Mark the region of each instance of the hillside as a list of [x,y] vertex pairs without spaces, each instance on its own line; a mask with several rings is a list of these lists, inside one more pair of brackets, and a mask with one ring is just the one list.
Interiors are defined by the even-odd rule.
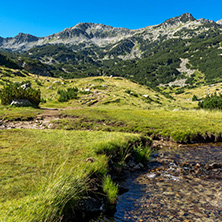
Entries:
[[[175,107],[176,105],[173,101],[162,94],[144,85],[142,85],[120,77],[91,77],[79,79],[68,79],[38,76],[29,73],[25,71],[6,68],[0,66],[1,79],[0,80],[0,89],[5,84],[9,82],[30,82],[33,88],[40,89],[43,99],[47,102],[42,104],[43,107],[65,107],[69,106],[74,107],[107,106],[131,107],[131,106],[143,109],[166,107]],[[74,87],[78,87],[78,95],[76,99],[64,103],[58,101],[60,96],[58,92],[59,91]]]
[[[132,79],[150,86],[155,87],[163,85],[169,85],[190,86],[197,85],[201,82],[210,83],[221,81],[222,43],[222,27],[220,21],[216,22],[205,19],[200,19],[196,20],[191,14],[187,13],[180,16],[169,19],[159,25],[151,26],[136,30],[131,30],[123,28],[116,28],[102,24],[86,23],[81,23],[76,25],[61,32],[45,37],[40,38],[27,34],[21,33],[13,38],[1,38],[0,43],[0,49],[16,62],[19,66],[35,74],[53,76],[68,78],[106,75],[120,76]],[[181,68],[181,65],[193,70],[192,74]],[[184,60],[188,62],[183,63]]]

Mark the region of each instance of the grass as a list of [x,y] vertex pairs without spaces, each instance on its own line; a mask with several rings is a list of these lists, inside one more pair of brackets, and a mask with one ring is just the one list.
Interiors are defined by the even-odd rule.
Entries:
[[17,107],[4,106],[0,105],[0,119],[6,119],[11,121],[14,120],[27,120],[35,118],[36,116],[42,112],[40,109],[38,109],[30,107],[21,107],[15,108]]
[[[141,141],[141,136],[137,134],[99,132],[75,131],[53,130],[2,130],[0,133],[0,175],[1,179],[0,184],[0,191],[2,195],[0,198],[0,221],[57,221],[63,216],[64,210],[69,202],[74,206],[90,187],[88,186],[91,175],[96,175],[100,178],[104,178],[104,191],[108,196],[109,202],[116,202],[117,187],[106,177],[108,170],[108,162],[109,156],[124,152],[124,150],[128,150],[130,145]],[[85,161],[89,156],[95,160],[93,163]]]
[[117,199],[118,189],[118,185],[114,183],[110,177],[109,176],[105,176],[103,183],[103,187],[104,191],[107,195],[109,202],[113,204],[115,203]]
[[62,111],[62,114],[71,117],[68,121],[63,119],[56,121],[57,127],[64,129],[84,129],[110,131],[132,132],[143,133],[141,134],[152,136],[157,135],[165,137],[169,137],[176,142],[187,142],[199,134],[204,135],[211,134],[217,137],[222,134],[222,112],[218,111],[192,110],[151,110],[129,109],[121,109],[117,107],[113,107],[113,109],[91,108],[75,110],[66,110]]
[[[43,107],[64,108],[68,106],[87,106],[99,106],[103,105],[107,106],[115,104],[119,106],[133,106],[143,108],[145,109],[153,107],[161,107],[161,105],[172,107],[176,106],[176,104],[171,104],[171,101],[155,91],[145,86],[139,85],[128,80],[123,78],[96,77],[92,77],[80,79],[76,79],[66,80],[55,78],[39,76],[40,77],[30,74],[25,77],[15,76],[12,74],[11,76],[7,76],[1,77],[2,83],[9,81],[16,82],[30,81],[34,89],[40,89],[43,99],[46,100],[46,103],[39,104]],[[64,103],[58,102],[59,97],[58,90],[66,90],[73,87],[77,87],[79,89],[78,98]],[[143,97],[148,94],[149,98]],[[0,84],[0,88],[4,87]],[[91,90],[89,92],[84,90]],[[126,93],[130,91],[131,93]]]
[[[133,152],[138,161],[148,161],[151,150],[143,145],[150,140],[144,136],[153,136],[166,137],[178,142],[190,142],[198,135],[219,137],[222,133],[222,112],[191,109],[197,107],[197,102],[190,101],[194,94],[199,98],[205,96],[208,92],[221,91],[221,83],[192,89],[185,89],[184,93],[176,95],[172,93],[176,90],[165,89],[174,96],[175,100],[168,99],[159,93],[145,86],[139,85],[123,78],[95,77],[81,79],[65,80],[38,76],[28,74],[24,77],[14,75],[12,70],[0,67],[2,74],[0,84],[0,89],[6,81],[31,81],[33,88],[39,88],[46,103],[42,103],[40,107],[69,108],[59,112],[63,118],[53,121],[55,130],[0,130],[0,190],[1,194],[0,199],[0,221],[60,221],[69,204],[75,207],[78,201],[91,189],[90,184],[91,177],[96,177],[100,179],[100,187],[110,203],[115,203],[118,190],[117,186],[108,175],[108,160],[112,157],[117,165],[122,166],[128,154]],[[0,119],[15,120],[27,120],[32,119],[42,112],[41,109],[27,108],[17,108],[6,106],[0,106]],[[77,99],[62,103],[58,101],[59,96],[56,91],[76,87],[80,90]],[[89,89],[91,93],[85,93],[84,89]],[[89,157],[93,162],[86,161]]]

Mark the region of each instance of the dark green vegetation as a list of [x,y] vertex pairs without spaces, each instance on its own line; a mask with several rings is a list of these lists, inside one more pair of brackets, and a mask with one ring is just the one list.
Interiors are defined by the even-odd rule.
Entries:
[[209,95],[202,100],[204,101],[200,101],[198,104],[198,107],[206,109],[220,109],[221,111],[222,107],[222,95],[220,94],[218,95],[215,93],[211,95]]
[[[40,90],[36,90],[30,87],[28,88],[22,88],[23,84],[27,84],[29,83],[8,83],[10,84],[6,84],[2,90],[0,92],[0,97],[2,105],[10,105],[14,98],[15,99],[23,99],[27,100],[33,104],[33,106],[38,106],[40,102],[41,98],[41,94]],[[29,82],[30,86],[31,84]]]
[[6,56],[1,54],[0,55],[0,66],[4,66],[3,65],[9,68],[17,69],[20,67],[18,65]]
[[72,99],[76,99],[77,97],[78,88],[74,87],[75,88],[69,88],[66,90],[58,90],[58,92],[57,92],[60,96],[58,100],[60,102],[66,102]]

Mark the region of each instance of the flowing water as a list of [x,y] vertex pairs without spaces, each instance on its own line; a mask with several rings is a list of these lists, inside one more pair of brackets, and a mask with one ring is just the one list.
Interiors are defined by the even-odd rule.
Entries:
[[111,218],[103,216],[93,221],[104,221],[108,222],[119,221],[177,221],[192,222],[190,221],[218,222],[222,222],[222,144],[200,144],[196,145],[184,146],[176,149],[168,148],[161,149],[157,153],[153,155],[149,164],[146,172],[129,179],[125,182],[129,186],[129,191],[119,196],[115,215]]

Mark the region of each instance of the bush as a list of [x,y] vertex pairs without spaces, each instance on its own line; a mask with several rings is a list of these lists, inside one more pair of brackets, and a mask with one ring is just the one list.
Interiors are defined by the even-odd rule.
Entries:
[[66,90],[58,90],[58,92],[57,92],[60,96],[58,100],[60,102],[66,102],[72,99],[77,99],[77,95],[78,89],[77,87],[72,87],[74,88],[69,88]]
[[198,99],[196,95],[193,95],[192,100],[193,101],[198,101]]
[[24,83],[7,83],[9,84],[5,85],[3,89],[1,90],[0,95],[2,105],[10,105],[14,98],[15,99],[24,99],[30,101],[34,106],[38,106],[40,102],[41,98],[41,93],[39,89],[37,90],[34,89],[30,87],[31,88],[24,89],[20,86]]
[[214,94],[210,95],[208,95],[205,99],[204,97],[203,101],[199,102],[198,105],[199,108],[210,109],[222,109],[222,94],[217,95],[215,92]]

